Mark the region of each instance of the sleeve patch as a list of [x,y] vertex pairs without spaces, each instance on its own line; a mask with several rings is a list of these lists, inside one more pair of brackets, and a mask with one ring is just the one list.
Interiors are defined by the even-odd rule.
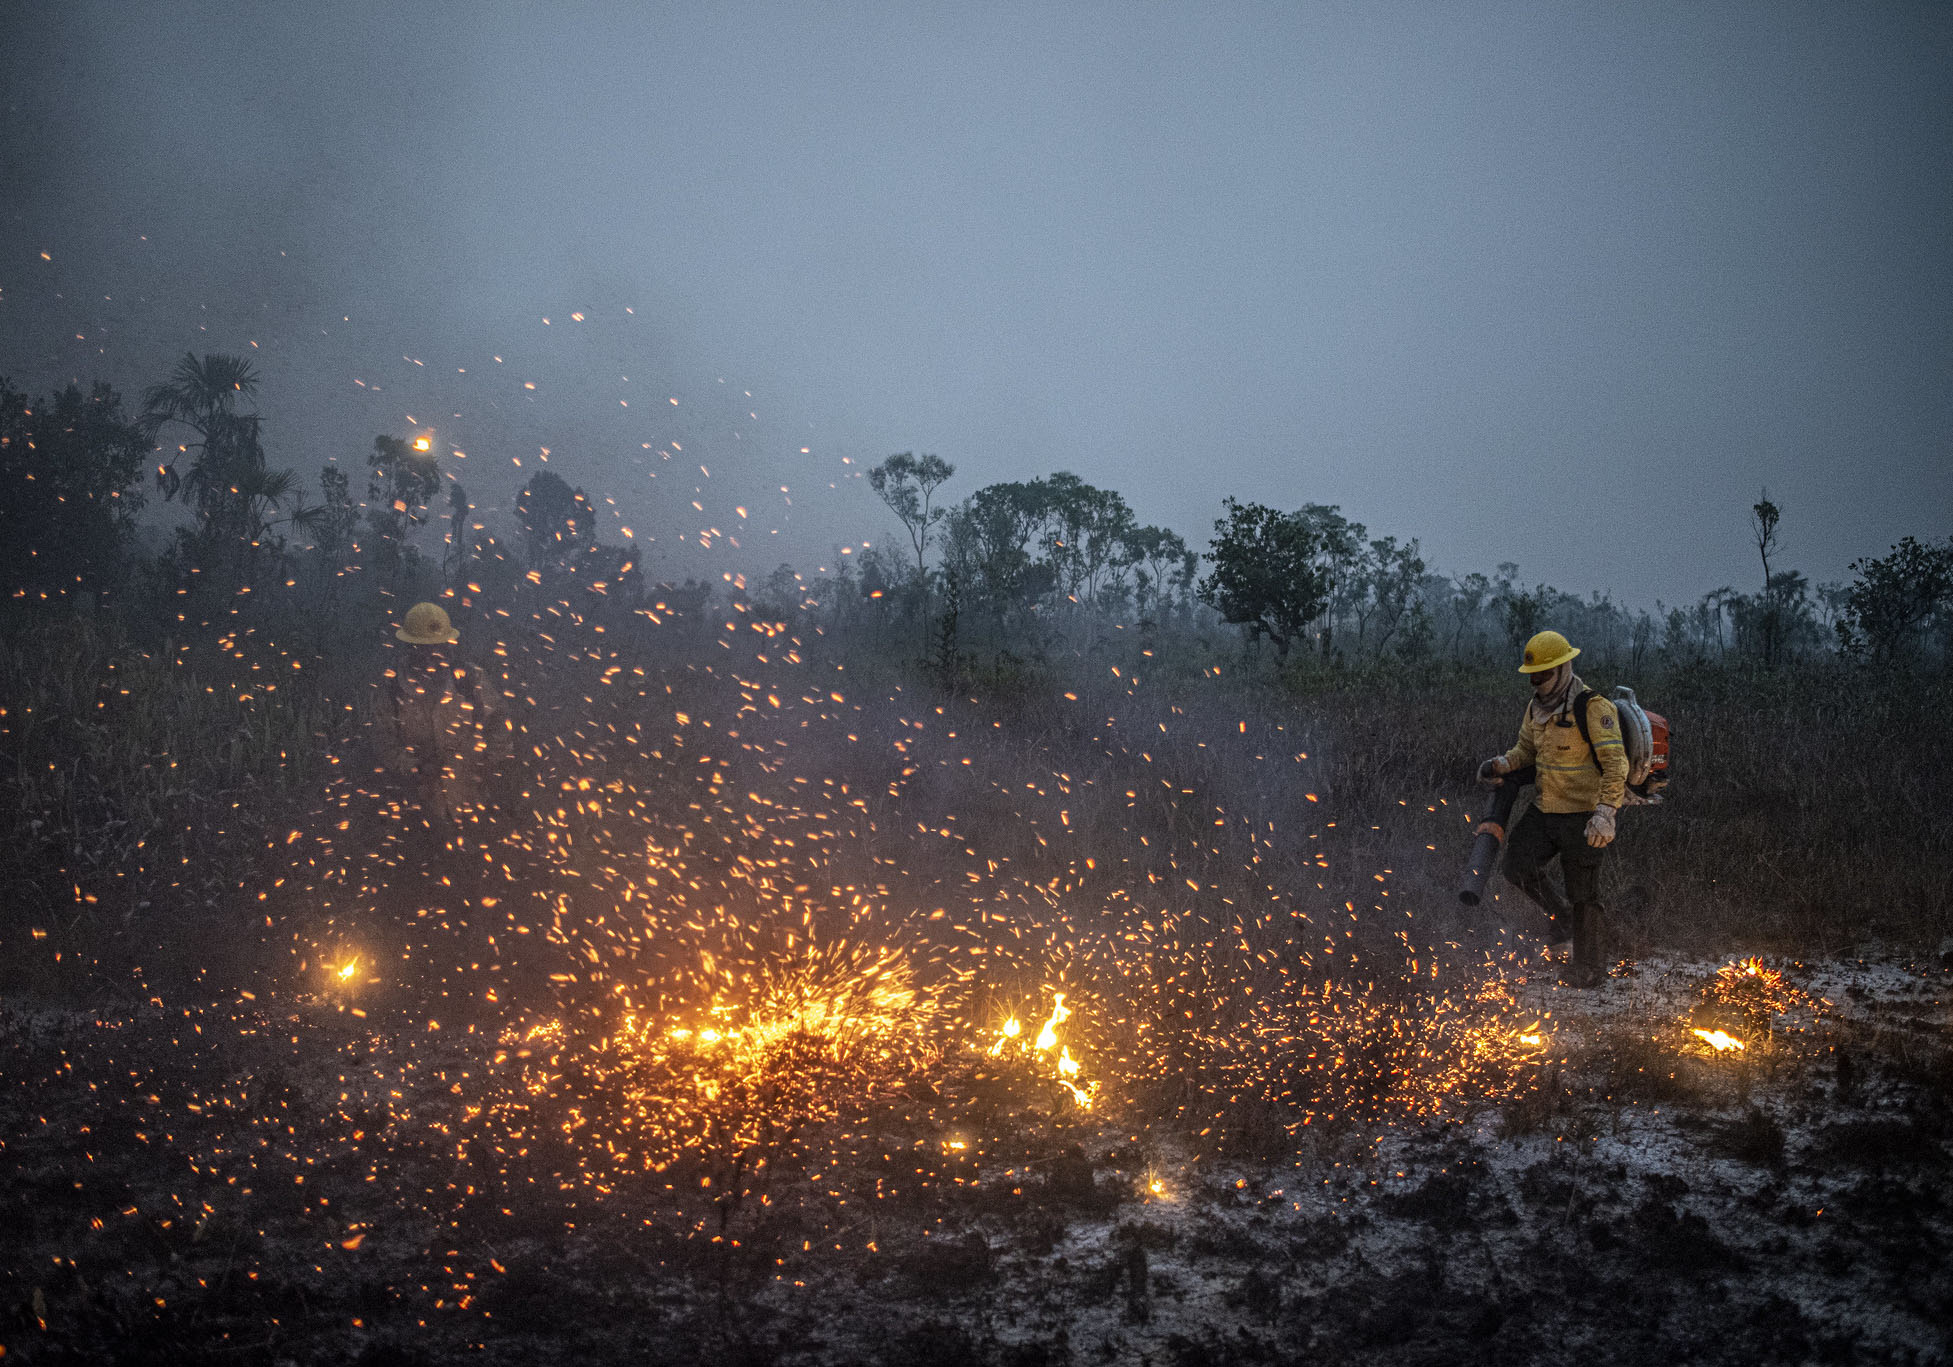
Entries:
[[1612,729],[1615,725],[1615,717],[1611,714],[1603,714],[1600,719],[1600,723],[1603,729]]

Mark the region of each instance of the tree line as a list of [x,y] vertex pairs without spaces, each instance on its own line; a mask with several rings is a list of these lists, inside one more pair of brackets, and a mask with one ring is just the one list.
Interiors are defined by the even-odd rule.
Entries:
[[[274,467],[266,457],[263,417],[254,406],[259,377],[248,359],[187,353],[168,378],[145,389],[134,412],[108,384],[62,389],[50,400],[31,396],[0,378],[0,586],[11,600],[126,604],[131,613],[181,621],[220,602],[291,591],[301,598],[321,637],[342,609],[378,593],[407,598],[459,594],[506,600],[526,588],[636,597],[643,579],[635,549],[602,544],[592,499],[551,471],[540,471],[521,490],[504,537],[480,518],[451,462],[443,462],[427,437],[376,436],[364,459],[364,488],[354,488],[359,470],[328,461],[318,472],[315,493],[294,470]],[[188,513],[160,545],[146,544],[137,517],[152,494]]]
[[[297,473],[268,463],[254,367],[237,356],[186,354],[168,378],[145,389],[133,413],[105,383],[35,399],[0,379],[0,585],[12,600],[96,599],[147,592],[180,621],[192,602],[280,587],[306,593],[321,632],[354,593],[459,597],[472,605],[504,604],[526,593],[579,602],[590,610],[702,623],[717,611],[813,619],[835,634],[862,633],[951,671],[981,656],[1006,663],[1090,646],[1114,628],[1153,634],[1239,632],[1251,650],[1266,644],[1276,662],[1489,661],[1551,624],[1630,671],[1661,660],[1745,659],[1767,667],[1829,654],[1884,664],[1953,659],[1953,543],[1906,537],[1885,554],[1853,561],[1850,582],[1815,584],[1781,562],[1781,510],[1765,492],[1749,512],[1760,572],[1752,591],[1724,585],[1685,605],[1630,610],[1602,592],[1582,596],[1522,579],[1517,564],[1449,575],[1428,566],[1417,540],[1375,534],[1331,504],[1286,510],[1227,497],[1203,553],[1170,528],[1141,524],[1121,495],[1066,472],[984,486],[954,501],[945,495],[956,469],[935,454],[897,453],[870,469],[867,482],[905,532],[906,548],[881,543],[812,577],[783,564],[762,580],[649,582],[636,546],[604,544],[593,499],[548,469],[532,476],[499,528],[478,516],[456,472],[425,439],[378,435],[366,457],[362,498],[347,468],[328,462],[311,491]],[[189,513],[161,547],[144,547],[137,518],[151,493]]]
[[1280,665],[1296,651],[1324,660],[1485,660],[1516,648],[1545,625],[1557,626],[1633,671],[1658,655],[1671,661],[1741,658],[1769,667],[1827,653],[1879,663],[1953,658],[1953,536],[1940,545],[1907,536],[1885,555],[1854,561],[1852,582],[1817,584],[1779,563],[1781,509],[1763,491],[1748,520],[1762,570],[1755,592],[1720,586],[1688,605],[1626,608],[1604,592],[1581,595],[1521,579],[1517,563],[1448,576],[1427,566],[1418,540],[1375,535],[1334,505],[1312,503],[1290,511],[1227,497],[1205,553],[1195,553],[1173,530],[1139,525],[1119,493],[1095,488],[1071,474],[985,486],[955,504],[938,498],[955,469],[937,456],[899,453],[869,471],[870,484],[907,532],[914,564],[871,557],[861,579],[875,597],[894,589],[896,606],[908,612],[970,612],[1018,640],[1037,640],[1033,618],[1062,622],[1084,614],[1126,616],[1142,627],[1217,621],[1240,629],[1250,644],[1267,641]]

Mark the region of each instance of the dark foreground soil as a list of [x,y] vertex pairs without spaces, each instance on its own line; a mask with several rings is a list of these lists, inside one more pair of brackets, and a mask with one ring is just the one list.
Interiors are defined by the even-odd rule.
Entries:
[[1309,1132],[1249,1156],[1189,1158],[1185,1134],[1064,1110],[1028,1091],[985,1097],[974,1071],[941,1084],[927,1132],[890,1114],[796,1146],[732,1204],[677,1169],[618,1184],[513,1153],[484,1165],[473,1100],[494,1079],[486,1029],[431,1041],[425,1016],[358,1017],[331,1001],[130,1002],[111,1012],[61,1010],[18,995],[0,1006],[0,1327],[7,1363],[879,1363],[980,1364],[1941,1362],[1953,1355],[1953,1076],[1946,1045],[1948,972],[1938,964],[1840,963],[1798,970],[1837,1009],[1736,1064],[1677,1047],[1679,1013],[1712,964],[1644,964],[1590,995],[1527,985],[1556,1020],[1556,1054],[1530,1095],[1444,1123]]

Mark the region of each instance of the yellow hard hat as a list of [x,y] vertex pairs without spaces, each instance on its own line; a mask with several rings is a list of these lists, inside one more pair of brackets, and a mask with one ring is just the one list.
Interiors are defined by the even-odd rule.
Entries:
[[452,643],[458,639],[458,632],[454,630],[444,609],[435,603],[423,602],[415,605],[406,613],[403,626],[395,634],[400,641],[415,644],[441,644]]
[[1579,649],[1571,645],[1563,635],[1556,631],[1546,630],[1537,633],[1526,643],[1519,672],[1529,674],[1551,670],[1581,653]]

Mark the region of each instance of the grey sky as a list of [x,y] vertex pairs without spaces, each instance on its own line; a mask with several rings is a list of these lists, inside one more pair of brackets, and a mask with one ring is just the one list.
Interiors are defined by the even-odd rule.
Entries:
[[328,454],[350,461],[411,414],[461,450],[478,501],[503,499],[541,454],[676,556],[676,534],[716,526],[743,543],[669,562],[683,572],[826,563],[828,546],[895,533],[854,471],[895,450],[935,451],[959,466],[951,493],[1062,468],[1124,493],[1140,517],[1201,538],[1226,494],[1281,505],[1328,501],[1454,572],[1518,560],[1525,577],[1648,603],[1755,578],[1743,515],[1764,483],[1786,508],[1787,562],[1821,580],[1903,535],[1953,531],[1953,8],[1870,4],[1347,5],[81,5],[0,1],[0,369],[33,386],[100,375],[133,392],[191,347],[260,357],[274,461],[311,476]]

